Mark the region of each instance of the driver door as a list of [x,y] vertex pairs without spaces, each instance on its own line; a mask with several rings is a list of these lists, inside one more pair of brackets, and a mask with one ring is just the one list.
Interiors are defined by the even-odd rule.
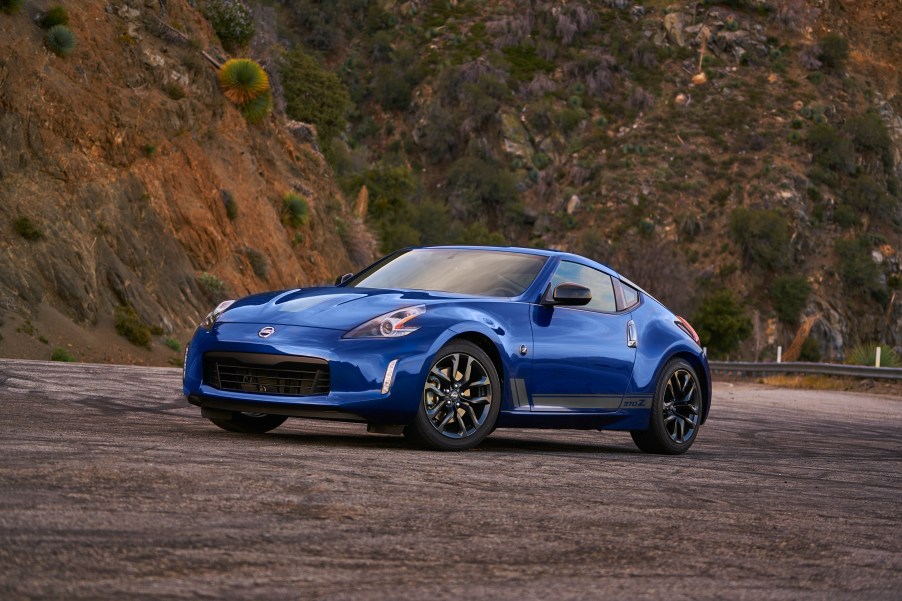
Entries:
[[531,406],[533,411],[608,412],[617,410],[627,389],[632,373],[636,350],[629,342],[630,312],[617,312],[613,280],[607,273],[573,262],[562,260],[551,281],[552,289],[561,283],[572,282],[589,288],[593,298],[587,305],[578,307],[535,305],[532,309],[532,325],[534,337]]

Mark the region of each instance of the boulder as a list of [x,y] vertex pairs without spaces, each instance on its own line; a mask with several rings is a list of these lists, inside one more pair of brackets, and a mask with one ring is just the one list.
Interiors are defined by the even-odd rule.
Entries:
[[527,159],[531,157],[533,153],[532,145],[527,131],[519,117],[512,113],[506,112],[501,115],[502,126],[503,144],[505,152],[516,157]]
[[681,47],[686,46],[686,41],[684,32],[685,24],[685,14],[677,12],[672,12],[665,15],[663,21],[663,25],[669,40]]
[[581,204],[581,201],[578,195],[574,194],[570,198],[567,203],[566,208],[566,215],[572,215],[577,212]]

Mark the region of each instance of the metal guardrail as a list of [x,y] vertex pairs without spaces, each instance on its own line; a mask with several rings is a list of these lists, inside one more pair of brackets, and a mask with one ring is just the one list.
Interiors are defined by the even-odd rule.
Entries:
[[902,369],[896,368],[801,362],[761,363],[751,362],[732,362],[710,361],[709,365],[713,371],[723,373],[746,374],[754,375],[763,374],[813,374],[835,376],[843,376],[876,379],[902,380]]

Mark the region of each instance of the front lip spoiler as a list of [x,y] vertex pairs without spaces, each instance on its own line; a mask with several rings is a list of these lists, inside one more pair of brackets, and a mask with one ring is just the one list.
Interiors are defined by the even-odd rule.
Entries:
[[320,408],[309,408],[292,406],[284,403],[248,402],[238,400],[202,397],[197,395],[191,395],[187,397],[189,403],[201,407],[205,417],[220,417],[216,415],[206,415],[208,408],[211,414],[221,411],[260,413],[294,417],[336,421],[365,423],[367,420],[356,414]]

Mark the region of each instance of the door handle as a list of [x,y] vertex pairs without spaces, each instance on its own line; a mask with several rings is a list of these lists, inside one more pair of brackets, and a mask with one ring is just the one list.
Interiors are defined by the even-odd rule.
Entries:
[[638,344],[636,328],[635,324],[633,320],[629,320],[627,324],[627,346],[631,348],[637,348],[637,344]]

